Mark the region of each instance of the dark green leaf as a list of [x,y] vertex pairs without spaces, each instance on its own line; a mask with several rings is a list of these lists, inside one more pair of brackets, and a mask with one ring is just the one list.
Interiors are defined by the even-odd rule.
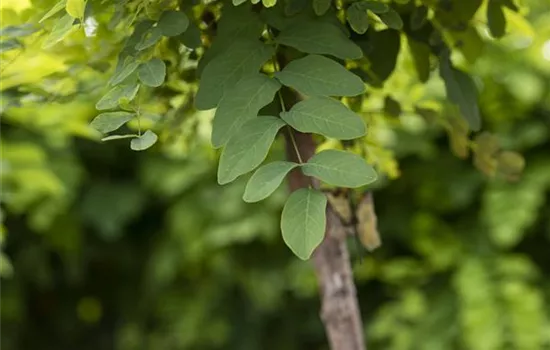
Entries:
[[183,33],[178,36],[178,39],[187,47],[192,49],[196,49],[201,47],[202,43],[201,36],[201,32],[195,23],[191,22],[187,30]]
[[384,102],[384,110],[385,114],[391,117],[399,117],[402,111],[401,107],[398,101],[397,101],[390,96],[386,96]]
[[154,22],[150,20],[144,20],[137,23],[134,28],[133,32],[127,40],[124,46],[124,50],[127,54],[131,54],[135,52],[136,45],[140,44],[144,36],[153,26]]
[[233,181],[239,176],[244,174],[256,168],[265,159],[279,129],[286,125],[281,119],[271,116],[261,116],[248,121],[235,134],[226,145],[221,154],[218,170],[218,183],[222,185]]
[[365,54],[370,62],[369,73],[367,82],[377,87],[381,87],[384,81],[388,79],[395,67],[400,47],[400,35],[398,31],[389,29],[378,32],[370,30],[368,34],[369,38],[369,50]]
[[368,30],[369,26],[369,19],[366,10],[359,5],[359,3],[352,3],[348,8],[346,12],[346,16],[349,24],[354,31],[359,34],[364,34]]
[[383,22],[390,28],[398,30],[402,29],[403,25],[402,19],[401,18],[399,14],[394,10],[390,8],[387,12],[383,13],[379,13],[377,14],[382,21]]
[[64,15],[64,16],[57,20],[51,32],[44,42],[42,48],[46,49],[54,45],[65,37],[69,33],[73,26],[75,19],[68,14]]
[[365,135],[366,129],[364,122],[360,117],[338,101],[334,99],[326,97],[311,97],[294,105],[290,111],[281,113],[281,117],[289,124],[298,131],[308,133],[316,133],[328,137],[343,140],[354,139]]
[[330,185],[342,187],[355,188],[369,184],[377,180],[377,175],[373,167],[367,164],[365,160],[356,154],[344,151],[328,149],[318,153],[308,160],[308,162],[302,166],[303,173],[308,176],[313,176]]
[[25,24],[14,26],[9,26],[1,28],[0,29],[0,36],[4,36],[9,38],[13,38],[24,37],[34,33],[39,30],[35,26],[29,23],[25,23]]
[[343,59],[357,59],[362,57],[361,49],[352,41],[336,26],[327,22],[305,21],[299,21],[285,28],[275,40],[280,44],[293,47],[305,53],[318,54],[326,54]]
[[428,7],[424,6],[419,6],[421,7],[415,7],[411,15],[410,20],[410,26],[413,31],[420,29],[426,23],[427,19],[428,11]]
[[221,54],[213,59],[206,67],[202,75],[195,101],[197,109],[204,110],[215,108],[225,92],[233,88],[238,81],[243,77],[256,74],[263,65],[274,53],[274,48],[264,44],[257,40],[241,39],[237,40]]
[[281,220],[281,228],[283,240],[296,256],[303,260],[308,260],[314,250],[322,241],[325,235],[326,221],[326,209],[327,201],[326,197],[323,193],[313,189],[303,188],[292,193],[287,200],[283,209]]
[[116,85],[122,82],[123,81],[135,71],[139,65],[139,62],[136,61],[134,57],[128,56],[124,61],[123,66],[119,69],[115,70],[115,73],[111,79],[110,84],[111,85]]
[[287,17],[288,16],[293,16],[298,14],[304,10],[309,3],[309,1],[307,0],[285,0],[285,4],[284,11]]
[[256,170],[249,180],[246,186],[245,192],[243,196],[243,200],[249,203],[261,201],[271,195],[280,185],[287,174],[293,169],[299,166],[299,164],[285,161],[277,161],[262,166]]
[[189,20],[185,13],[178,11],[169,10],[163,12],[159,20],[157,25],[160,30],[162,35],[170,37],[179,35],[185,32],[189,25]]
[[377,1],[360,1],[355,3],[356,4],[361,8],[366,10],[370,10],[372,12],[377,14],[384,13],[388,12],[390,8],[389,6],[381,2]]
[[317,16],[321,16],[325,14],[331,6],[332,0],[313,0],[313,7],[314,11]]
[[464,118],[467,120],[470,127],[473,131],[478,131],[481,127],[481,120],[478,107],[477,94],[477,90],[473,80],[469,75],[453,67],[448,55],[449,54],[443,54],[440,59],[440,74],[445,83],[446,90],[448,99],[458,106]]
[[504,36],[506,27],[506,21],[503,10],[499,1],[490,0],[487,7],[487,16],[488,26],[492,36],[496,38],[500,38],[500,37]]
[[162,60],[157,58],[154,58],[149,61],[140,65],[138,72],[138,76],[141,82],[145,85],[152,87],[156,87],[160,86],[164,82],[166,73],[166,68],[165,64]]
[[239,81],[236,86],[228,91],[221,100],[216,112],[213,123],[212,140],[213,146],[217,148],[222,146],[240,129],[245,122],[257,116],[260,109],[272,101],[276,92],[280,89],[280,85],[277,81],[262,74],[257,73]]
[[305,95],[312,96],[355,96],[363,93],[365,89],[363,81],[357,76],[346,69],[341,65],[333,60],[319,55],[309,55],[303,58],[291,61],[281,72],[276,73],[275,77],[285,85],[293,88]]
[[104,110],[114,108],[119,105],[119,100],[126,98],[130,101],[134,99],[136,95],[139,88],[139,84],[130,84],[128,85],[118,85],[113,88],[97,102],[96,107],[97,110]]
[[151,28],[145,32],[138,44],[136,44],[135,48],[136,50],[141,51],[146,49],[156,44],[162,37],[162,31],[157,27],[153,27]]
[[10,39],[6,40],[0,41],[0,53],[3,53],[12,50],[16,49],[23,48],[23,45],[16,39]]
[[129,121],[136,115],[134,113],[119,111],[117,112],[112,112],[102,113],[95,117],[90,124],[93,128],[103,133],[107,133],[116,130]]
[[147,130],[144,134],[139,137],[132,139],[130,144],[130,148],[135,151],[140,151],[148,149],[156,143],[158,139],[158,137],[155,133],[150,130]]
[[430,71],[430,47],[422,42],[416,41],[408,36],[408,41],[410,52],[412,57],[418,77],[421,82],[425,82],[429,79]]

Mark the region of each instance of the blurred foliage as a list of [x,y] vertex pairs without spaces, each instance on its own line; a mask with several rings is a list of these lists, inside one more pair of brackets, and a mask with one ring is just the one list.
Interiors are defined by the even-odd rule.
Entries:
[[[316,281],[311,264],[297,260],[280,239],[278,218],[287,193],[284,187],[263,203],[247,204],[241,200],[245,179],[223,187],[216,185],[216,154],[209,145],[211,113],[189,110],[189,95],[195,88],[179,80],[193,60],[180,59],[162,43],[157,49],[182,70],[173,71],[168,88],[151,98],[145,93],[142,106],[152,117],[141,121],[152,126],[162,114],[162,143],[146,152],[132,152],[124,141],[99,144],[100,135],[87,124],[96,114],[94,105],[106,90],[107,72],[116,52],[111,44],[124,35],[99,25],[97,40],[78,32],[71,33],[63,43],[42,51],[43,30],[19,40],[23,48],[2,53],[1,73],[2,155],[1,309],[3,349],[326,349],[324,331],[320,320]],[[362,109],[370,130],[363,146],[369,160],[385,174],[374,195],[383,246],[354,267],[369,346],[373,349],[409,350],[418,349],[527,350],[550,349],[550,197],[550,6],[546,0],[523,0],[522,5],[528,22],[504,8],[509,27],[501,41],[484,44],[482,56],[470,47],[465,48],[463,65],[469,65],[481,92],[480,105],[485,131],[470,140],[454,109],[439,104],[444,92],[442,80],[433,74],[425,85],[419,83],[411,56],[402,49],[394,72],[382,87],[370,90]],[[3,2],[2,27],[39,20],[55,2],[41,0]],[[483,7],[476,15],[480,36],[489,37]],[[273,159],[282,159],[282,144],[277,144]],[[518,160],[510,151],[520,151],[526,161]],[[328,142],[320,147],[338,147]]]

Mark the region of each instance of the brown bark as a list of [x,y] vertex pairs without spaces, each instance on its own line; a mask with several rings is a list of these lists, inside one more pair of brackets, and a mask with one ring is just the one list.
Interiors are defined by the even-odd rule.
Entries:
[[[327,228],[323,242],[314,252],[314,264],[319,284],[321,300],[321,318],[324,324],[331,350],[366,350],[363,334],[363,328],[346,241],[346,231],[341,222],[329,206],[327,210]],[[315,144],[311,134],[293,132],[298,150],[303,161],[307,161],[315,152]],[[291,191],[311,185],[318,188],[319,184],[296,169],[290,174],[289,181]],[[287,158],[292,161],[297,161],[296,153],[288,130],[285,134]]]

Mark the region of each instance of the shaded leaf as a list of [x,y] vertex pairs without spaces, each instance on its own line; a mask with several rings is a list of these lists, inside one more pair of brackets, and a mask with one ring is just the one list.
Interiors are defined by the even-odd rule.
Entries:
[[162,31],[157,27],[152,27],[144,33],[139,42],[135,45],[135,49],[139,51],[144,50],[156,44],[162,37]]
[[189,20],[185,13],[178,11],[169,10],[163,12],[159,20],[157,25],[160,30],[162,35],[170,37],[179,35],[185,32],[189,25]]
[[41,48],[48,48],[54,45],[65,37],[69,33],[73,26],[75,19],[68,14],[64,15],[64,16],[57,20],[51,32],[44,42]]
[[377,14],[384,13],[388,12],[390,8],[388,5],[378,1],[361,1],[354,3],[357,4],[363,9],[368,10],[372,12]]
[[4,36],[9,38],[13,38],[24,37],[34,33],[38,31],[38,27],[37,29],[33,24],[28,23],[24,23],[24,24],[13,26],[8,26],[1,28],[0,29],[0,36]]
[[66,5],[65,7],[68,14],[75,18],[83,18],[86,4],[86,0],[67,0]]
[[442,55],[440,62],[440,74],[445,83],[446,90],[448,99],[458,106],[462,115],[468,122],[472,130],[477,131],[481,128],[481,120],[478,107],[477,94],[477,89],[473,81],[469,75],[453,67],[448,55]]
[[274,47],[263,44],[259,40],[239,39],[223,53],[213,59],[206,67],[202,75],[195,101],[196,108],[200,110],[205,110],[213,108],[217,106],[225,92],[234,87],[237,82],[245,76],[257,74],[262,65],[274,54]]
[[288,173],[293,169],[300,165],[296,163],[283,161],[276,161],[271,163],[264,165],[257,169],[255,173],[250,178],[246,186],[243,198],[244,201],[249,203],[261,201],[271,195],[280,185]]
[[360,117],[338,101],[327,97],[312,97],[294,105],[290,111],[281,113],[281,117],[290,125],[298,131],[308,133],[317,133],[327,137],[343,140],[354,139],[365,135],[366,129],[364,122]]
[[53,16],[63,9],[65,8],[67,0],[61,0],[52,7],[39,21],[39,23],[41,23],[47,19]]
[[196,49],[201,47],[202,43],[201,36],[201,31],[195,23],[191,22],[187,30],[183,33],[178,36],[178,39],[187,47],[192,49]]
[[139,151],[148,149],[156,143],[158,139],[158,136],[152,131],[151,130],[147,130],[144,134],[139,137],[135,138],[131,140],[130,147],[132,150]]
[[430,72],[430,47],[424,43],[420,42],[408,37],[408,44],[409,48],[419,80],[422,82],[426,82],[429,78]]
[[327,22],[303,21],[299,21],[282,30],[282,31],[276,39],[277,43],[295,48],[302,52],[314,54],[326,54],[343,59],[357,59],[362,57],[361,49],[342,32],[339,28],[332,24]]
[[238,6],[246,2],[248,0],[232,0],[232,2],[234,6]]
[[279,129],[286,125],[281,119],[271,116],[261,116],[248,121],[239,130],[229,141],[223,150],[220,159],[218,170],[218,184],[225,184],[233,181],[239,176],[244,174],[256,168],[266,157]]
[[323,193],[313,189],[302,188],[292,193],[287,200],[283,209],[281,220],[281,228],[283,239],[286,244],[296,256],[303,260],[308,260],[314,250],[322,241],[324,237],[326,224],[326,210],[327,200]]
[[162,60],[157,58],[153,58],[147,62],[140,65],[138,72],[138,76],[141,82],[145,85],[152,87],[156,87],[160,86],[164,82],[166,74],[166,68],[165,64]]
[[369,19],[366,10],[358,3],[353,3],[347,8],[346,13],[347,20],[351,27],[356,33],[360,34],[364,34],[368,30],[369,26]]
[[115,70],[115,73],[111,79],[110,84],[111,85],[116,85],[122,82],[123,81],[135,71],[139,65],[139,62],[135,60],[135,58],[128,56],[124,61],[123,66],[119,69]]
[[102,113],[95,117],[90,124],[93,128],[103,133],[107,133],[116,130],[129,121],[135,116],[135,113],[126,112],[122,111],[112,112]]
[[427,21],[428,9],[429,8],[425,6],[421,6],[419,7],[415,7],[411,15],[410,20],[410,26],[413,31],[417,30],[424,26],[424,25]]
[[321,16],[325,14],[331,6],[332,0],[313,0],[313,9],[315,13],[317,16]]
[[399,117],[402,111],[401,107],[398,101],[397,101],[390,96],[389,95],[385,97],[384,104],[384,113],[389,116],[391,117],[395,117],[395,118]]
[[302,170],[305,175],[309,176],[313,176],[328,184],[335,186],[354,188],[366,185],[372,183],[377,179],[377,175],[373,167],[366,163],[364,159],[353,153],[338,150],[328,149],[320,152],[309,159],[307,163],[302,165]]
[[262,74],[256,74],[242,79],[234,88],[230,90],[223,96],[217,109],[213,120],[212,143],[215,148],[223,146],[242,126],[247,121],[257,116],[260,109],[272,101],[276,92],[280,89],[280,84],[274,79]]
[[3,53],[12,50],[22,48],[24,47],[21,42],[20,42],[16,39],[7,39],[9,40],[4,40],[0,41],[0,53]]
[[400,16],[396,11],[391,8],[386,12],[377,14],[382,21],[383,22],[390,28],[398,30],[402,29],[403,25],[403,22]]
[[498,38],[504,36],[506,27],[506,19],[503,10],[501,6],[500,1],[490,0],[487,7],[487,17],[488,25],[490,32],[493,37]]
[[381,87],[386,79],[387,80],[395,68],[400,47],[400,36],[399,32],[391,29],[381,31],[377,32],[372,30],[367,34],[369,38],[368,46],[362,46],[366,52],[365,53],[370,63],[370,67],[369,68],[370,74],[365,77],[367,82],[377,87]]
[[293,88],[305,95],[312,96],[355,96],[363,93],[365,89],[363,81],[357,76],[346,69],[341,65],[333,60],[319,55],[309,55],[303,58],[291,61],[282,71],[275,74],[276,78],[285,85]]
[[130,85],[118,85],[113,88],[97,102],[95,106],[97,110],[104,110],[114,108],[119,105],[119,100],[125,98],[130,101],[134,99],[139,89],[139,84],[132,84]]

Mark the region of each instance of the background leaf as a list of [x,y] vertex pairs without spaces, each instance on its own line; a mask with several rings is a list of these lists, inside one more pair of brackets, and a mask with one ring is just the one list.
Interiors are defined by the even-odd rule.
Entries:
[[83,18],[86,5],[86,0],[66,0],[66,10],[68,14],[75,18]]
[[321,16],[323,15],[327,12],[331,5],[332,0],[313,0],[312,4],[313,6],[314,11],[317,16]]
[[276,161],[271,163],[263,165],[256,170],[247,183],[243,197],[244,201],[249,203],[261,201],[271,195],[280,185],[287,174],[293,169],[301,165],[297,163],[282,161]]
[[377,177],[375,170],[360,157],[353,153],[337,150],[325,150],[318,153],[308,160],[308,162],[302,166],[303,173],[308,176],[313,176],[328,184],[335,186],[342,187],[354,188],[366,185],[376,181]]
[[366,128],[364,122],[360,117],[338,101],[327,97],[311,97],[294,105],[289,112],[281,112],[281,118],[298,131],[308,133],[317,133],[327,137],[343,140],[347,140],[357,138],[366,134]]
[[322,241],[325,233],[326,221],[325,213],[327,200],[324,194],[316,190],[304,188],[292,193],[289,197],[284,206],[281,218],[281,228],[283,240],[296,256],[303,260],[309,259],[314,250]]
[[369,26],[369,21],[367,13],[365,9],[361,6],[359,2],[351,4],[347,9],[346,14],[347,20],[351,27],[356,33],[360,34],[364,34],[368,30]]

